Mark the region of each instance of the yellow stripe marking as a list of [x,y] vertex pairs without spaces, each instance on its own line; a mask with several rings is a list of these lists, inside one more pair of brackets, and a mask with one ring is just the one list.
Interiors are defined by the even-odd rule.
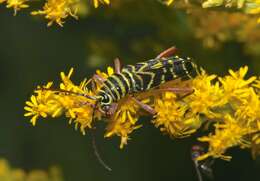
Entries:
[[106,81],[110,84],[111,88],[111,92],[114,91],[116,93],[117,97],[116,101],[117,100],[119,100],[121,96],[120,95],[113,83],[108,79]]
[[[117,100],[116,99],[113,94],[109,87],[104,83],[103,86],[104,86],[106,90],[108,90],[110,95],[112,96],[113,100]],[[106,93],[105,90],[104,92]],[[101,91],[101,90],[100,89],[100,91]]]
[[121,89],[122,93],[122,96],[120,97],[124,97],[126,94],[126,90],[123,84],[119,78],[115,75],[112,75],[112,76],[116,81]]
[[[127,73],[129,76],[131,80],[133,85],[133,89],[135,89],[136,82],[135,81],[133,76],[131,72],[130,72],[126,69],[124,69],[123,72]],[[130,89],[131,89],[131,88],[130,87]]]
[[130,82],[128,81],[131,81],[127,79],[124,74],[120,74],[123,78],[125,82],[126,82],[130,92],[131,87],[130,86]]
[[186,65],[185,67],[185,63],[186,62],[182,61],[182,65],[183,69],[188,77],[191,78],[192,78],[188,71],[187,70]]

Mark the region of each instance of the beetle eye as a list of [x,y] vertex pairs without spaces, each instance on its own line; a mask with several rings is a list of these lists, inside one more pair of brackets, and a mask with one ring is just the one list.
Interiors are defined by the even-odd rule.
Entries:
[[102,100],[100,100],[104,103],[109,103],[109,97],[105,94],[103,95],[102,96]]

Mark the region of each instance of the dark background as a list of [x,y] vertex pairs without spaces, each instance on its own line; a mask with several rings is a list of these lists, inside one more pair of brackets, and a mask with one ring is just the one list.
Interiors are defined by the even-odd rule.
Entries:
[[[12,12],[1,6],[0,11],[0,91],[1,101],[0,108],[1,112],[0,121],[0,156],[9,160],[13,166],[22,168],[26,170],[37,169],[46,169],[51,165],[59,165],[62,169],[66,181],[109,180],[120,181],[118,180],[132,181],[147,180],[152,181],[167,180],[190,181],[197,180],[195,171],[190,156],[190,147],[197,142],[195,138],[203,133],[196,134],[189,138],[172,140],[167,136],[163,136],[158,129],[154,128],[149,122],[149,118],[143,118],[143,128],[136,130],[131,136],[129,143],[123,150],[119,150],[119,138],[103,139],[104,124],[97,125],[97,140],[100,154],[113,169],[113,172],[107,172],[97,161],[92,150],[90,135],[83,136],[79,131],[75,131],[73,125],[69,125],[67,120],[63,118],[39,120],[35,128],[31,125],[28,118],[23,117],[24,111],[24,103],[30,96],[36,86],[44,84],[48,81],[53,80],[58,84],[60,71],[68,72],[71,66],[75,68],[75,72],[72,78],[75,82],[79,82],[85,77],[89,77],[98,69],[105,70],[108,65],[113,65],[113,58],[120,57],[124,64],[133,64],[139,61],[153,58],[163,50],[173,45],[178,47],[180,55],[193,57],[199,65],[203,66],[208,72],[224,76],[230,68],[234,69],[247,64],[250,70],[250,74],[259,75],[260,67],[259,56],[250,54],[244,52],[245,44],[229,40],[216,49],[203,48],[201,41],[194,37],[193,28],[187,23],[189,16],[184,11],[166,7],[154,2],[144,1],[144,3],[129,3],[119,8],[102,7],[98,9],[91,8],[91,13],[77,21],[69,18],[63,28],[55,26],[47,28],[45,20],[29,16],[28,10],[24,10],[15,17],[12,16]],[[230,150],[226,153],[233,156],[231,163],[218,159],[213,166],[216,181],[231,180],[241,181],[248,180],[260,180],[260,161],[253,160],[249,150],[242,150],[235,148]]]

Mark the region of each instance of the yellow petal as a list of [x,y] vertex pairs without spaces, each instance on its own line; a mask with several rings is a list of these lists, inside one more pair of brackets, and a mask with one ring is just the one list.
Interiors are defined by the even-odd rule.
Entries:
[[47,113],[43,112],[40,112],[40,115],[45,118],[47,117]]
[[31,122],[34,127],[36,124],[36,120],[37,122],[38,115],[34,115],[36,116],[33,116],[30,122]]
[[60,75],[62,80],[64,80],[66,76],[64,72],[61,72]]
[[127,112],[127,116],[129,120],[132,124],[135,124],[136,121],[134,120],[130,112],[128,110]]
[[74,70],[75,69],[71,68],[67,77],[70,78]]
[[198,159],[195,160],[201,161],[199,160],[203,160],[209,157],[210,156],[212,156],[208,153],[204,154],[196,158]]
[[52,117],[55,117],[61,113],[62,109],[63,108],[58,108],[52,115]]
[[126,120],[126,112],[124,110],[122,113],[121,121],[123,124]]
[[26,111],[33,112],[33,109],[31,107],[25,106],[24,108]]
[[26,104],[31,107],[35,106],[29,101],[26,101]]
[[108,75],[110,76],[114,74],[114,72],[113,68],[109,66],[107,69]]
[[48,89],[49,88],[53,85],[53,82],[48,82],[46,86],[43,86]]
[[31,101],[34,105],[38,105],[36,97],[34,96],[35,95],[31,96]]
[[121,138],[120,149],[123,149],[124,145],[128,144],[127,143],[128,137],[126,136],[122,136]]
[[99,4],[98,0],[93,0],[94,2],[94,7],[97,8]]
[[72,118],[76,118],[76,116],[74,112],[70,109],[68,110],[70,115]]
[[32,112],[27,112],[29,113],[25,113],[24,116],[26,117],[34,115]]

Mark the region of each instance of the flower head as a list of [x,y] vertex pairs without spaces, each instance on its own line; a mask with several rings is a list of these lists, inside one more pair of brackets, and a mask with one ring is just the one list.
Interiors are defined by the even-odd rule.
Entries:
[[188,111],[189,108],[187,103],[177,101],[177,96],[173,93],[167,92],[155,100],[155,110],[157,113],[153,122],[154,123],[156,127],[160,127],[160,130],[169,134],[170,136],[175,137],[183,137],[188,136],[196,131],[197,128],[200,127],[200,121],[196,115],[190,115],[189,116]]
[[218,115],[212,111],[214,109],[218,107],[222,106],[226,104],[227,100],[223,99],[223,97],[224,93],[219,84],[219,82],[213,82],[216,78],[218,76],[214,75],[207,75],[205,71],[203,70],[202,70],[200,75],[199,75],[192,81],[192,85],[194,92],[188,98],[187,96],[187,101],[188,101],[193,113],[195,114],[200,113],[202,113],[211,118],[217,117]]
[[[44,92],[40,91],[36,91],[37,95],[38,96],[32,95],[30,99],[32,101],[26,101],[26,106],[23,108],[28,112],[23,115],[26,116],[32,116],[31,121],[32,124],[35,125],[38,118],[41,116],[45,118],[46,118],[48,114],[52,114],[54,110],[55,111],[55,115],[58,115],[58,111],[56,109],[56,104],[55,106],[51,106],[49,107],[50,104],[47,103],[47,101],[52,95],[53,94],[49,91]],[[52,86],[52,82],[49,82],[46,86],[42,86],[47,89],[48,89]]]
[[[259,153],[260,112],[259,81],[255,77],[245,78],[248,68],[244,66],[237,71],[230,70],[228,75],[223,77],[219,77],[215,75],[208,75],[203,69],[195,79],[186,81],[180,80],[171,81],[163,84],[156,89],[134,93],[133,95],[127,95],[119,100],[112,102],[114,109],[113,114],[109,117],[97,107],[100,107],[98,100],[94,99],[99,93],[99,91],[108,77],[114,74],[113,68],[109,67],[106,72],[97,71],[97,76],[89,80],[85,79],[78,85],[74,84],[71,79],[73,72],[72,68],[67,75],[62,71],[60,75],[62,81],[58,89],[54,89],[51,82],[44,86],[39,86],[35,91],[35,95],[31,95],[31,100],[26,102],[25,110],[26,110],[25,116],[32,116],[31,121],[34,126],[38,117],[57,117],[63,114],[68,118],[70,123],[75,123],[75,127],[80,129],[83,134],[85,134],[85,129],[92,129],[95,120],[99,120],[103,118],[109,119],[106,129],[105,137],[111,137],[115,135],[121,137],[120,149],[126,145],[131,133],[142,126],[140,118],[145,114],[148,108],[154,111],[152,123],[163,132],[175,138],[180,138],[188,136],[195,132],[203,125],[215,124],[215,132],[203,137],[199,138],[200,141],[209,143],[209,148],[207,153],[198,158],[199,160],[204,159],[210,156],[227,160],[232,157],[225,155],[226,150],[232,147],[237,146],[244,148],[252,147],[253,156]],[[97,86],[93,86],[89,89],[89,83],[96,83]],[[191,92],[181,92],[181,90],[188,90]]]
[[215,126],[216,127],[215,134],[211,134],[208,136],[206,136],[199,138],[199,141],[206,142],[210,143],[209,144],[209,149],[207,153],[199,157],[198,160],[201,160],[211,156],[215,158],[221,158],[225,160],[229,160],[232,158],[229,156],[223,155],[228,148],[235,146],[239,146],[242,148],[247,148],[250,146],[250,142],[246,140],[244,136],[253,132],[255,131],[247,127],[240,125],[239,120],[238,120],[230,115],[226,115],[224,118],[224,123],[216,123]]
[[71,16],[77,19],[76,13],[77,11],[78,10],[74,9],[76,3],[78,3],[78,1],[76,0],[48,0],[45,4],[43,8],[43,10],[34,11],[30,14],[35,15],[45,15],[45,18],[49,20],[48,26],[51,26],[54,22],[61,26],[62,27],[64,22],[63,20],[69,16]]
[[[203,8],[207,8],[219,6],[225,5],[223,6],[228,7],[236,7],[245,11],[245,13],[250,14],[259,14],[260,12],[260,1],[258,0],[206,0],[202,5]],[[259,23],[260,19],[260,17],[258,20]]]
[[138,114],[139,106],[133,101],[128,97],[127,97],[120,101],[119,106],[117,110],[113,116],[112,114],[111,120],[108,125],[106,129],[105,137],[110,137],[114,135],[120,136],[121,137],[121,141],[120,148],[122,148],[127,144],[127,140],[129,140],[129,134],[135,130],[141,127],[141,125],[135,125],[138,120],[139,115]]
[[244,78],[248,70],[248,67],[246,66],[241,68],[236,72],[232,71],[234,70],[229,70],[230,75],[228,75],[223,78],[219,78],[219,80],[221,83],[223,87],[225,98],[226,99],[227,99],[232,106],[234,106],[241,102],[247,101],[251,91],[250,88],[250,84],[252,84],[256,79],[255,75],[246,80]]
[[49,83],[42,88],[40,87],[34,92],[38,95],[33,95],[31,98],[31,102],[27,101],[26,104],[25,110],[28,111],[24,116],[33,116],[31,120],[32,124],[35,125],[37,120],[40,116],[45,118],[46,116],[57,117],[63,113],[70,119],[70,123],[75,122],[77,129],[79,125],[82,133],[85,134],[85,128],[91,128],[92,121],[97,117],[99,117],[99,113],[93,115],[93,109],[94,101],[84,96],[85,95],[91,95],[91,92],[86,89],[87,84],[90,83],[86,79],[82,81],[80,85],[77,86],[71,82],[70,77],[73,72],[72,68],[67,76],[62,71],[61,76],[63,82],[60,85],[60,90],[56,90],[51,88],[52,83]]
[[[14,15],[18,14],[17,13],[17,11],[21,10],[21,9],[29,7],[27,4],[24,4],[29,1],[27,0],[6,0],[7,6],[5,7],[9,8],[13,8],[14,10]],[[5,2],[3,1],[4,0],[0,1],[0,3]]]

